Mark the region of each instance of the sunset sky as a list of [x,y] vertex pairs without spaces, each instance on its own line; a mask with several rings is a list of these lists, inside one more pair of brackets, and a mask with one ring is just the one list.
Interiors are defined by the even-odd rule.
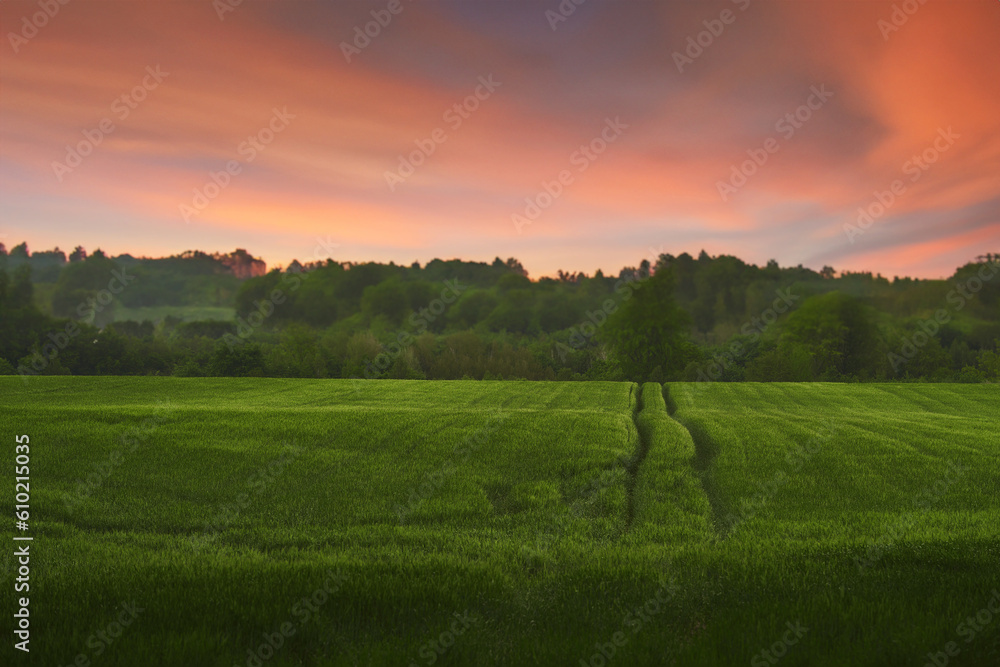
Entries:
[[[534,278],[565,270],[614,272],[655,252],[733,254],[756,264],[767,262],[940,278],[981,253],[1000,251],[1000,4],[995,0],[909,0],[910,15],[887,2],[831,1],[642,2],[586,0],[564,17],[559,2],[383,0],[372,2],[189,0],[162,1],[72,0],[47,17],[36,1],[5,0],[0,6],[0,240],[10,246],[25,239],[33,250],[77,246],[158,257],[190,249],[228,251],[241,246],[273,265],[311,259],[324,241],[335,260],[425,262],[436,257],[491,261],[495,256],[519,258]],[[879,212],[877,193],[894,198],[861,234],[848,234],[861,206]],[[753,154],[762,162],[741,187],[721,188]],[[434,148],[405,179],[399,162],[418,149],[418,142]],[[528,224],[516,224],[515,214],[528,220],[526,197],[544,205]],[[366,27],[376,36],[355,40]]]

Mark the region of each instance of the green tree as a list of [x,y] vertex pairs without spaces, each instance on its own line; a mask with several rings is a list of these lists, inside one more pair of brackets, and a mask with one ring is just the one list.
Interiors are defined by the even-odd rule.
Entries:
[[479,290],[468,290],[448,312],[447,317],[458,326],[464,328],[473,328],[483,320],[495,309],[499,302],[497,298],[491,291]]
[[[510,333],[523,334],[530,333],[533,328],[534,302],[534,293],[529,289],[515,289],[505,293],[498,305],[485,320],[486,327],[495,332],[505,331]],[[506,278],[519,278],[521,277],[510,273]]]
[[880,371],[884,371],[885,348],[868,308],[854,297],[836,291],[807,298],[799,308],[788,317],[779,346],[779,353],[785,353],[791,356],[791,351],[796,348],[804,349],[812,359],[814,378],[822,380],[836,380],[847,378],[869,379]]
[[390,327],[399,326],[410,311],[407,294],[402,281],[394,277],[374,285],[364,288],[361,299],[361,309],[366,322],[370,323],[377,318],[382,318]]
[[630,293],[630,297],[610,316],[602,331],[602,336],[610,345],[625,376],[634,381],[645,380],[658,366],[666,379],[677,377],[698,352],[688,336],[691,318],[678,304],[674,295],[675,279],[672,269],[661,266],[652,276]]
[[210,375],[227,377],[262,376],[264,368],[264,361],[261,348],[255,344],[245,344],[234,346],[230,346],[220,341],[216,345],[209,365]]
[[72,317],[95,323],[100,325],[112,321],[115,301],[118,297],[106,289],[120,266],[98,249],[85,260],[69,263],[60,274],[53,292],[51,302],[54,316],[63,317]]
[[26,260],[30,259],[30,251],[25,241],[9,250],[9,259]]

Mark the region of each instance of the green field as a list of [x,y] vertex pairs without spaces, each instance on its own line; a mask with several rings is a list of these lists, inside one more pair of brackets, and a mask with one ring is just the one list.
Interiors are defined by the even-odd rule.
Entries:
[[[1000,664],[1000,612],[973,632],[961,623],[987,608],[1000,577],[1000,396],[991,385],[690,384],[395,381],[86,377],[0,377],[0,429],[7,443],[2,502],[14,508],[15,435],[30,435],[31,664],[136,665],[601,665],[606,664],[753,665],[790,665],[920,665],[955,641],[954,665]],[[6,546],[0,559],[3,609],[16,609],[16,563]],[[0,665],[15,653],[10,639],[0,651]],[[13,524],[1,538],[13,545]]]

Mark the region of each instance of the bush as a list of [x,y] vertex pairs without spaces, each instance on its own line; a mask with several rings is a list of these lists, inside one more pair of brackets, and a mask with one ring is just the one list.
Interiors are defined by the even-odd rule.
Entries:
[[239,377],[250,376],[259,377],[264,375],[264,359],[260,347],[254,344],[245,344],[233,346],[220,342],[216,346],[209,364],[210,374],[214,376],[234,376]]

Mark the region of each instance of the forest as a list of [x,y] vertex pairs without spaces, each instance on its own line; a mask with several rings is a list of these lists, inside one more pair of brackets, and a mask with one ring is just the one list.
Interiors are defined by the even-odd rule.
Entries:
[[9,249],[0,244],[0,373],[22,375],[137,375],[440,379],[695,381],[885,381],[994,382],[1000,379],[1000,255],[991,253],[974,258],[944,281],[780,266],[773,260],[761,267],[727,255],[662,254],[611,274],[560,273],[533,281],[516,258],[486,262],[435,259],[423,265],[323,260],[270,269],[242,248],[228,254],[191,251],[165,258],[113,257],[77,246],[69,255],[57,249],[32,253],[24,243]]

